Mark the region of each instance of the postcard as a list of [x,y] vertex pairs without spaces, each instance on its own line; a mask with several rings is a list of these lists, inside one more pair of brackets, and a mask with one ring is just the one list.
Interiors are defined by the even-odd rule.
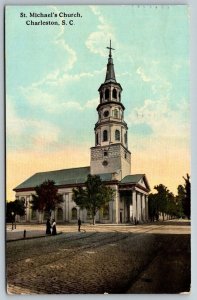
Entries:
[[8,294],[176,294],[189,293],[191,288],[190,205],[191,201],[190,152],[189,71],[189,26],[187,5],[29,5],[7,5],[5,9],[5,67],[6,155],[6,276]]

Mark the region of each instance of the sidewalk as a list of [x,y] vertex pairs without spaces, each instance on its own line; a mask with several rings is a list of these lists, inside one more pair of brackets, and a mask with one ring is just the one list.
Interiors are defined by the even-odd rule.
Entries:
[[[6,241],[8,242],[13,241],[20,240],[24,239],[24,230],[21,230],[15,229],[10,231],[8,230],[7,229],[6,237]],[[25,239],[37,238],[42,237],[49,237],[52,235],[46,235],[45,230],[26,230],[26,235]],[[62,232],[57,233],[59,234]]]

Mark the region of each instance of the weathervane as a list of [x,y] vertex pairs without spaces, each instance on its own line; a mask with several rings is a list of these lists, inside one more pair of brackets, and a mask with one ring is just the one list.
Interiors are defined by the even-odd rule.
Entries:
[[115,50],[115,49],[111,47],[111,38],[110,41],[110,47],[105,47],[110,50],[109,53],[109,57],[111,58],[112,57],[111,50]]

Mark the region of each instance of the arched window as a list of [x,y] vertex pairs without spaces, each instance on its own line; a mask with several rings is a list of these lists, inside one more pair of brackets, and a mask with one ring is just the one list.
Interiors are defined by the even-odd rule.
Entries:
[[60,207],[58,207],[57,212],[57,219],[59,220],[63,220],[63,209]]
[[99,143],[98,136],[98,132],[96,135],[96,145],[100,144]]
[[74,206],[74,208],[72,208],[72,219],[75,220],[77,219],[77,210]]
[[126,145],[127,143],[127,131],[124,135],[124,141]]
[[36,220],[37,218],[37,211],[33,209],[31,209],[31,220]]
[[115,130],[115,139],[116,141],[120,141],[120,131],[119,130]]
[[87,219],[91,219],[92,217],[91,211],[88,209],[87,210]]
[[109,217],[109,204],[107,204],[102,208],[103,214],[103,218],[104,218],[108,219]]
[[117,118],[118,118],[118,110],[116,108],[114,111],[114,117]]
[[103,92],[100,92],[100,100],[102,100],[103,96]]
[[106,151],[104,151],[104,156],[108,156],[108,152]]
[[106,89],[105,92],[105,99],[109,99],[109,89]]
[[121,101],[121,93],[119,91],[119,101]]
[[108,134],[107,130],[104,130],[103,133],[103,141],[108,141]]
[[112,94],[113,98],[117,99],[117,91],[114,87]]

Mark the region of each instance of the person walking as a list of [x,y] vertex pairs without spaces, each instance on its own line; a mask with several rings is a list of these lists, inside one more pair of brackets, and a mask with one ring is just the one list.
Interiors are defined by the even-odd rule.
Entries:
[[78,220],[78,230],[80,233],[81,222],[80,217]]
[[50,235],[51,233],[51,227],[50,220],[48,217],[46,224],[46,234]]
[[56,228],[56,224],[55,219],[53,219],[52,224],[52,235],[56,235],[57,233]]

